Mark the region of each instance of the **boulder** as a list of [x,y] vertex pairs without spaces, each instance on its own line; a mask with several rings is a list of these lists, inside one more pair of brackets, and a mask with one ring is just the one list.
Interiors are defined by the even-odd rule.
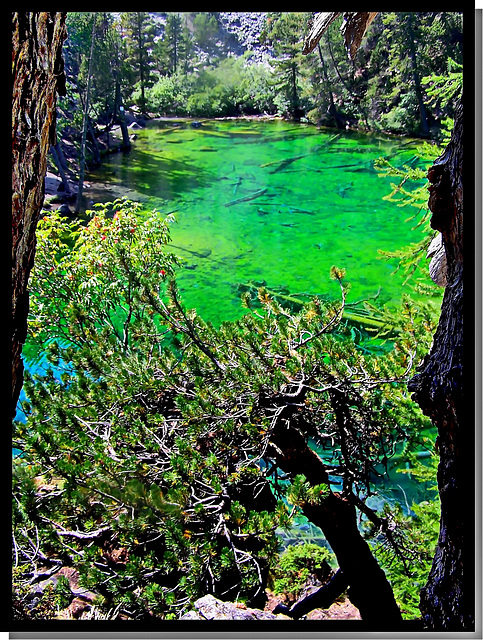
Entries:
[[67,204],[63,203],[59,208],[59,213],[62,215],[67,216],[71,216],[72,214],[72,212]]
[[221,601],[211,595],[207,595],[197,600],[194,604],[194,609],[181,616],[181,620],[291,620],[288,616],[281,614],[277,615],[269,612],[256,609],[247,608],[245,605]]

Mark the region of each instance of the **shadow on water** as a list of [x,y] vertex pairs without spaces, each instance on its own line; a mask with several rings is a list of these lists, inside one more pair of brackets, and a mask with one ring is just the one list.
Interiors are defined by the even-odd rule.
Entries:
[[96,189],[96,197],[105,202],[109,200],[113,189],[117,193],[124,191],[129,198],[131,193],[139,194],[164,200],[170,200],[178,197],[179,195],[206,188],[216,177],[198,164],[190,163],[183,160],[172,158],[159,152],[153,152],[142,148],[138,148],[129,155],[118,155],[110,158],[105,168],[89,173],[88,180],[92,187],[86,187],[86,195]]

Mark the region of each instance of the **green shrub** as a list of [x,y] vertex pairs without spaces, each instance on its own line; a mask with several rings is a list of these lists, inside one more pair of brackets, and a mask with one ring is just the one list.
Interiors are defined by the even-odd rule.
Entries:
[[[380,357],[364,354],[342,323],[342,303],[316,298],[293,314],[259,288],[259,306],[252,310],[250,293],[243,298],[248,311],[241,320],[216,328],[182,305],[175,281],[177,259],[169,253],[169,226],[155,210],[150,216],[125,199],[110,204],[98,205],[85,224],[67,222],[57,213],[45,216],[38,226],[36,263],[31,278],[29,338],[47,357],[45,372],[25,373],[25,422],[15,422],[13,446],[23,453],[14,460],[14,538],[16,558],[30,557],[32,540],[38,540],[39,556],[62,557],[79,570],[81,585],[103,595],[106,608],[115,607],[130,618],[178,616],[203,594],[252,603],[264,594],[268,572],[278,554],[277,528],[289,528],[295,511],[324,500],[330,488],[309,483],[299,474],[286,482],[276,473],[278,419],[307,437],[328,438],[343,465],[350,465],[354,492],[367,491],[371,471],[401,439],[419,438],[424,419],[408,396],[401,374],[427,350],[433,326],[413,319],[419,310],[406,299],[399,317],[390,319],[400,330],[397,347]],[[288,571],[277,576],[279,589],[299,591],[307,579],[321,570],[327,551],[307,547],[287,553]],[[350,457],[343,450],[331,392],[336,382],[345,386],[346,402],[354,428],[350,435]],[[330,276],[339,283],[343,302],[347,291],[343,270],[332,267]],[[306,383],[305,400],[293,405],[300,379]],[[348,372],[356,379],[357,391],[352,388]],[[302,567],[296,565],[299,552],[303,557]],[[373,385],[381,377],[390,384]]]
[[296,545],[290,546],[282,553],[278,562],[272,571],[273,588],[274,594],[284,594],[289,601],[295,601],[301,596],[303,591],[308,585],[323,581],[327,578],[330,572],[330,563],[334,563],[334,555],[325,548],[313,543],[303,543]]
[[385,513],[397,526],[398,535],[406,533],[406,537],[401,539],[401,555],[396,555],[385,543],[377,544],[377,537],[374,552],[390,581],[395,597],[404,619],[420,619],[419,601],[420,591],[426,584],[431,567],[438,538],[441,508],[436,485],[436,476],[438,459],[435,454],[430,460],[428,465],[424,465],[413,457],[411,467],[400,471],[402,473],[409,473],[417,481],[432,483],[428,488],[434,490],[434,499],[411,504],[411,515],[404,516],[399,505],[390,507],[386,504]]
[[[146,103],[148,111],[159,116],[166,115],[174,113],[183,112],[186,99],[187,89],[181,76],[174,75],[172,76],[163,76],[151,87],[146,89],[145,94]],[[140,99],[140,89],[133,94],[133,99],[137,104]]]

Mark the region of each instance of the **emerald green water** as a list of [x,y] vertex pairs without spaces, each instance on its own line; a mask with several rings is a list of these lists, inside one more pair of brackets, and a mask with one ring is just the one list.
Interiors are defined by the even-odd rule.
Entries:
[[[122,196],[141,202],[147,210],[157,209],[162,217],[175,211],[176,222],[172,227],[172,251],[184,260],[178,279],[184,303],[215,324],[240,317],[245,312],[240,303],[240,285],[265,282],[268,289],[286,288],[292,294],[307,293],[338,297],[340,288],[330,278],[330,267],[334,265],[346,269],[351,288],[348,303],[374,296],[380,288],[379,302],[397,304],[403,292],[403,274],[391,275],[397,265],[379,259],[378,249],[393,251],[421,239],[420,232],[404,221],[412,212],[382,199],[391,191],[391,179],[379,178],[373,166],[378,157],[387,157],[395,167],[415,161],[416,141],[377,137],[348,132],[341,133],[281,122],[205,121],[200,128],[193,128],[189,122],[151,122],[147,128],[139,130],[130,154],[114,154],[106,158],[101,170],[93,172],[87,177],[86,196],[97,202],[107,202]],[[424,498],[426,488],[393,470],[385,482],[380,482],[383,498],[391,502],[400,502],[407,511],[412,500]],[[320,540],[320,532],[309,524],[298,522],[297,527]]]
[[[396,265],[378,258],[378,249],[392,251],[421,239],[420,232],[404,221],[412,212],[381,199],[391,191],[391,179],[379,177],[373,167],[375,159],[382,156],[390,159],[395,166],[422,161],[415,159],[416,141],[377,137],[356,133],[319,130],[312,126],[282,122],[249,122],[241,121],[206,121],[197,129],[188,122],[152,121],[146,129],[138,130],[131,153],[109,155],[101,171],[92,172],[87,179],[93,183],[90,195],[94,201],[108,201],[123,195],[143,203],[147,209],[157,208],[162,216],[175,211],[176,223],[172,227],[172,250],[185,261],[178,280],[185,304],[196,308],[204,318],[215,323],[240,317],[243,313],[238,286],[252,281],[265,282],[268,289],[285,287],[291,292],[338,296],[338,285],[330,279],[330,266],[335,265],[346,269],[351,288],[348,303],[375,295],[380,288],[380,302],[397,304],[402,294],[402,274],[391,275]],[[235,201],[258,193],[258,197],[249,200]]]

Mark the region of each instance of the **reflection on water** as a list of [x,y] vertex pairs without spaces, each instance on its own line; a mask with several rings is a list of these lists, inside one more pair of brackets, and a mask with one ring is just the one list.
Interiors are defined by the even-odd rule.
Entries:
[[[372,296],[381,288],[380,302],[397,301],[401,298],[402,274],[391,275],[395,265],[378,258],[378,249],[391,251],[421,239],[421,232],[405,222],[409,212],[381,199],[391,191],[389,179],[379,177],[373,167],[375,158],[386,157],[397,167],[414,160],[415,141],[375,137],[351,132],[340,133],[281,122],[248,122],[236,121],[208,121],[194,129],[189,122],[153,122],[145,129],[138,132],[130,155],[111,155],[101,170],[91,173],[88,179],[98,187],[91,193],[94,200],[108,201],[123,194],[165,214],[174,212],[177,222],[172,228],[173,251],[184,259],[185,266],[179,277],[179,286],[186,304],[197,309],[204,318],[215,323],[239,317],[243,312],[239,300],[238,287],[252,281],[264,281],[270,289],[282,287],[293,293],[307,292],[338,296],[338,287],[329,277],[330,267],[334,264],[347,270],[347,279],[351,284],[349,302]],[[99,191],[100,184],[111,191]]]

